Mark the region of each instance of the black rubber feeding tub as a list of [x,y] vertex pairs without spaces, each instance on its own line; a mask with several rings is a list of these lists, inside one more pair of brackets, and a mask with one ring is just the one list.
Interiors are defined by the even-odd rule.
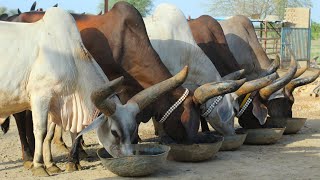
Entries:
[[169,151],[168,159],[177,161],[186,162],[197,162],[207,160],[213,157],[219,150],[222,144],[224,138],[221,136],[215,135],[211,133],[210,134],[200,133],[197,138],[196,142],[193,144],[168,144],[171,148],[170,153]]
[[113,158],[104,148],[98,149],[97,153],[104,167],[105,167],[111,172],[120,176],[127,177],[131,177],[146,176],[151,174],[158,170],[165,164],[170,147],[165,145],[152,143],[150,144],[139,144],[133,145],[133,153],[134,155],[116,158]]
[[284,132],[285,128],[260,128],[256,129],[246,129],[247,133],[248,133],[246,138],[244,144],[258,145],[262,145],[273,144],[280,140]]

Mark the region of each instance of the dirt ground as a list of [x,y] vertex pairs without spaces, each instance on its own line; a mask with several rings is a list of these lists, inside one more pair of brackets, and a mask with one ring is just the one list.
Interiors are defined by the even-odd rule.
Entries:
[[[292,135],[284,135],[282,139],[277,143],[273,145],[256,146],[248,145],[243,145],[239,150],[230,152],[220,152],[212,159],[204,162],[196,163],[183,163],[168,161],[166,166],[161,169],[156,173],[146,178],[151,179],[159,178],[186,179],[244,179],[248,180],[253,179],[320,179],[320,97],[310,97],[309,94],[318,82],[299,89],[295,93],[296,102],[293,108],[294,117],[304,117],[309,118],[303,128],[298,134]],[[36,178],[32,176],[31,172],[23,168],[21,157],[20,142],[18,138],[18,133],[14,121],[12,121],[11,128],[7,135],[0,134],[0,179],[48,179],[46,178]],[[102,167],[95,153],[99,146],[93,132],[85,136],[85,142],[92,146],[86,150],[90,157],[81,161],[82,169],[83,170],[71,173],[64,172],[50,177],[53,179],[93,179],[120,178]],[[54,159],[62,170],[65,170],[66,158],[66,153],[61,153],[53,146]],[[151,122],[146,124],[142,124],[140,128],[140,134],[142,138],[153,137],[153,127]],[[70,137],[66,136],[67,143],[70,145]]]

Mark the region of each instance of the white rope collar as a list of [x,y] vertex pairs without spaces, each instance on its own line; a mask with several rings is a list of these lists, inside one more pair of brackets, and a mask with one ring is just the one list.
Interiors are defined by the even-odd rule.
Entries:
[[223,96],[217,96],[215,100],[214,101],[203,114],[200,115],[203,117],[207,117],[212,111],[215,107],[215,106],[219,104],[219,103],[223,98]]
[[174,110],[185,100],[189,93],[189,89],[188,91],[187,87],[183,95],[170,107],[160,120],[159,123],[164,123]]
[[252,101],[253,99],[249,97],[244,105],[236,116],[239,117],[241,116],[248,107]]

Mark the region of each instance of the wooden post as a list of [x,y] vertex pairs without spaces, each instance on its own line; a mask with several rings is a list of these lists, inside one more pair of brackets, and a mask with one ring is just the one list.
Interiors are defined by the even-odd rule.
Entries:
[[104,11],[104,13],[107,13],[108,11],[108,0],[103,1],[105,2]]
[[264,23],[265,23],[265,35],[264,48],[266,52],[267,50],[267,36],[268,38],[267,33],[268,29],[267,28],[268,21],[266,19]]

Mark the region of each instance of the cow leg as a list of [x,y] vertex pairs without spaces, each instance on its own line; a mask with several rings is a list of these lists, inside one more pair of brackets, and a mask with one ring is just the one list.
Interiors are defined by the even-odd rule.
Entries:
[[51,122],[49,126],[49,131],[48,129],[47,134],[44,141],[43,148],[44,163],[46,167],[47,172],[50,174],[60,173],[61,171],[61,169],[54,164],[53,161],[52,157],[51,144],[53,137],[55,131],[56,125],[55,123]]
[[29,145],[28,142],[26,132],[26,124],[25,111],[22,112],[14,114],[13,115],[15,119],[19,134],[20,142],[21,142],[22,154],[22,158],[24,162],[23,164],[26,169],[30,169],[32,166],[33,156],[34,150],[31,150]]
[[58,126],[56,125],[53,141],[53,145],[54,143],[55,145],[60,152],[68,153],[69,151],[69,150],[65,143],[64,143],[62,135],[63,135],[63,131],[61,126]]
[[79,170],[81,170],[81,167],[79,161],[79,150],[81,145],[80,138],[76,139],[77,133],[71,133],[71,137],[73,142],[72,143],[71,151],[69,153],[68,158],[68,162],[66,166],[66,171],[71,172]]
[[33,131],[33,127],[32,112],[30,110],[26,110],[25,113],[25,120],[26,136],[29,147],[30,151],[31,149],[32,155],[33,155],[35,147],[35,140]]
[[202,132],[209,132],[209,127],[207,121],[204,119],[206,118],[200,117],[201,127]]
[[85,152],[86,151],[82,148],[88,146],[84,144],[83,136],[80,136],[79,139],[80,146],[79,147],[79,157],[82,159],[84,159],[88,157],[89,155]]
[[43,163],[43,144],[44,140],[47,130],[47,121],[50,98],[38,94],[34,96],[31,96],[31,101],[32,113],[34,130],[35,140],[35,149],[33,161],[33,166],[32,171],[33,175],[38,176],[49,176],[49,175],[44,168]]

